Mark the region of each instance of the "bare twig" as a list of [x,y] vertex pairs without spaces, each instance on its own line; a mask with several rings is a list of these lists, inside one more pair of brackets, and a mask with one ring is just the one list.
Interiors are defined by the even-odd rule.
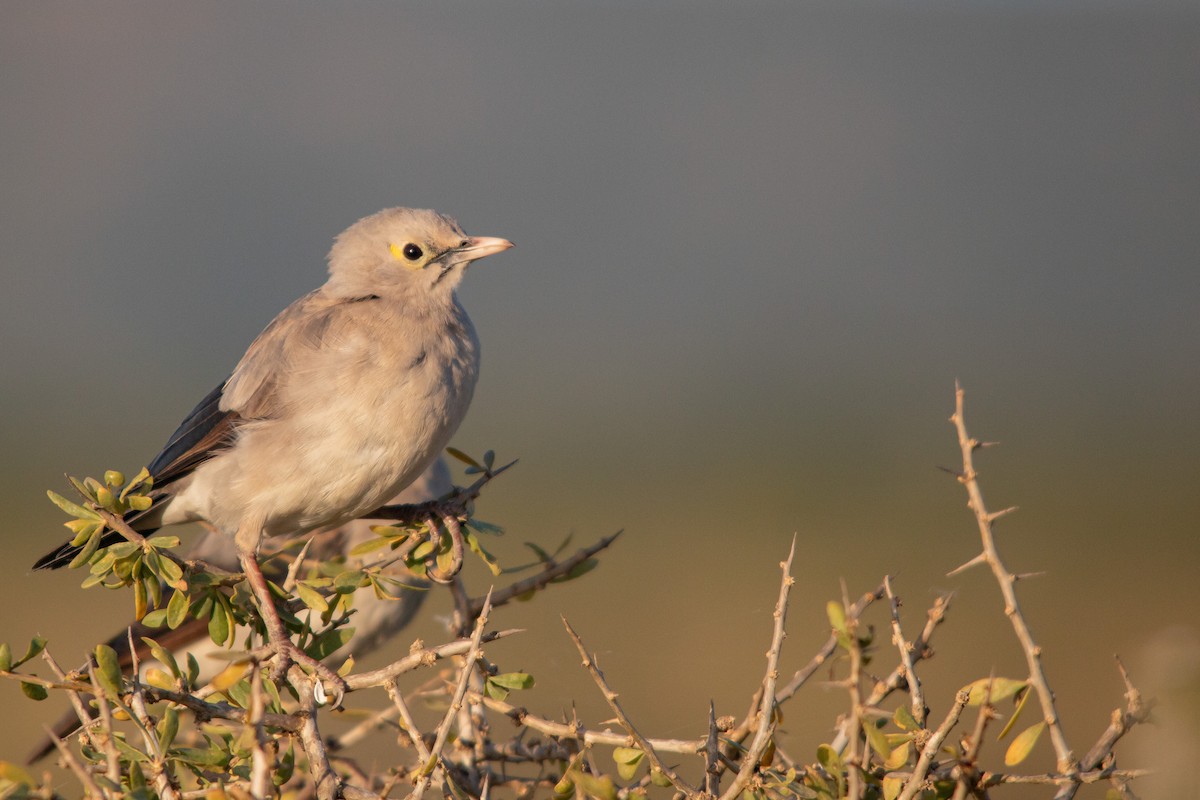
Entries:
[[431,754],[400,692],[394,680],[389,682],[384,686],[392,702],[400,720],[400,726],[412,743],[422,764],[429,763]]
[[710,701],[708,725],[708,736],[705,748],[705,794],[711,798],[716,798],[720,790],[720,781],[721,771],[719,767],[719,741],[714,704]]
[[[542,571],[530,577],[514,583],[505,588],[494,592],[492,607],[497,608],[510,602],[515,598],[543,589],[556,579],[568,573],[577,566],[611,545],[623,532],[619,531],[597,542],[581,549],[567,559],[561,562],[552,561],[545,564]],[[482,607],[483,598],[471,598],[470,605],[472,615],[477,614]]]
[[[510,718],[515,724],[561,740],[578,741],[586,745],[626,746],[628,739],[627,735],[601,731],[584,730],[576,724],[555,722],[528,712],[528,710],[488,696],[482,696],[480,699],[484,706]],[[706,740],[690,740],[651,738],[647,740],[657,752],[670,752],[684,754],[696,754],[705,748]]]
[[153,780],[158,796],[164,800],[179,800],[179,791],[167,767],[167,763],[147,708],[142,684],[140,680],[140,669],[138,655],[134,645],[132,628],[127,629],[128,644],[132,660],[131,669],[132,689],[129,708],[132,712],[132,718],[141,730],[144,744],[151,757],[151,767]]
[[439,760],[453,721],[462,704],[471,673],[475,669],[475,665],[484,636],[483,632],[490,609],[490,591],[476,624],[454,694],[449,707],[436,732],[433,746],[430,750],[430,757],[424,765],[417,783],[409,796],[410,800],[420,800],[428,786]]
[[[925,660],[933,654],[929,644],[935,630],[943,621],[953,595],[947,594],[938,597],[928,611],[925,625],[921,633],[913,643],[912,650],[914,660]],[[905,682],[905,667],[899,664],[886,679],[876,684],[866,702],[867,706],[873,707],[878,705]],[[843,752],[852,732],[848,721],[841,725],[838,733],[831,746],[839,754]]]
[[864,707],[862,702],[861,689],[863,654],[861,643],[858,639],[857,628],[858,621],[846,620],[846,634],[849,656],[849,673],[845,683],[849,697],[850,707],[848,726],[851,732],[845,761],[847,768],[847,795],[850,800],[861,800],[864,791],[862,772],[866,769],[869,752],[863,748],[863,719]]
[[[94,721],[82,699],[83,693],[77,690],[69,689],[68,694],[73,709],[80,722],[80,732],[85,741],[91,741],[95,749],[100,750],[104,749],[99,740],[103,734],[93,734],[91,730]],[[48,650],[43,650],[41,656],[61,682],[66,680],[66,673],[52,656]],[[119,761],[116,768],[119,776]],[[112,770],[112,765],[110,761],[108,769]]]
[[[429,648],[420,650],[396,661],[385,667],[372,671],[354,674],[346,677],[347,692],[369,688],[385,686],[388,681],[420,667],[431,666],[438,661],[449,657],[466,653],[472,649],[471,641],[467,640],[460,640]],[[481,643],[489,643],[522,632],[522,629],[507,629],[483,634]]]
[[1064,735],[1055,704],[1054,697],[1041,663],[1041,648],[1037,645],[1020,609],[1015,590],[1016,579],[1003,563],[996,548],[993,532],[993,521],[1006,511],[993,515],[987,511],[973,463],[973,454],[981,443],[968,435],[964,415],[964,390],[956,382],[955,411],[950,420],[956,429],[963,462],[963,472],[959,479],[966,489],[969,499],[968,505],[975,515],[983,546],[983,554],[998,583],[1005,602],[1005,613],[1009,618],[1026,658],[1030,682],[1037,694],[1056,755],[1058,772],[1068,774],[1077,771],[1078,765]]
[[955,702],[943,722],[928,739],[921,751],[916,765],[910,777],[899,795],[897,800],[912,800],[925,786],[926,778],[933,760],[951,729],[956,725],[961,714],[969,699],[969,693],[963,689],[957,693]]
[[251,664],[250,677],[251,700],[246,725],[253,728],[254,733],[252,749],[251,779],[250,790],[253,797],[257,799],[266,798],[271,789],[274,760],[268,752],[266,747],[268,738],[262,723],[262,719],[265,712],[261,670],[258,663]]
[[294,686],[299,696],[300,706],[298,714],[300,719],[299,732],[301,743],[307,757],[309,773],[314,785],[316,797],[320,800],[335,800],[344,788],[333,769],[317,724],[317,714],[318,706],[314,693],[315,686],[320,680],[319,676],[307,677],[298,666],[293,665],[291,672]]
[[773,614],[775,622],[770,648],[767,652],[767,668],[764,678],[758,724],[752,743],[743,756],[741,765],[734,780],[722,795],[722,800],[733,800],[746,788],[770,742],[775,722],[776,696],[776,685],[778,678],[778,664],[786,632],[785,627],[788,595],[794,580],[790,572],[795,550],[795,536],[792,542],[787,559],[781,563],[782,577],[778,600]]
[[44,726],[44,731],[57,748],[65,764],[80,781],[88,796],[96,798],[106,798],[110,795],[103,791],[94,779],[90,772],[86,770],[63,741],[53,731],[49,726]]
[[991,701],[994,675],[992,675],[987,686],[976,720],[975,726],[969,738],[964,744],[964,753],[955,771],[957,782],[952,800],[965,800],[969,791],[978,794],[983,791],[976,786],[979,776],[977,761],[982,748],[983,738],[988,722],[997,716]]
[[92,740],[99,739],[98,743],[106,758],[106,776],[110,781],[119,784],[121,771],[120,764],[120,756],[113,741],[114,727],[110,701],[106,693],[102,690],[95,673],[95,666],[93,662],[89,661],[87,666],[88,674],[92,686],[93,696],[96,700],[100,723],[100,735]]
[[884,581],[890,607],[893,636],[892,640],[899,652],[911,699],[910,711],[920,727],[925,725],[926,707],[920,681],[916,673],[912,655],[914,646],[906,640],[902,631],[899,612],[900,601],[892,591],[889,575]]
[[1125,667],[1119,657],[1114,656],[1126,689],[1125,696],[1127,705],[1123,713],[1119,708],[1113,711],[1110,724],[1093,747],[1088,752],[1080,764],[1081,771],[1095,770],[1108,756],[1118,741],[1134,726],[1144,722],[1148,719],[1154,704],[1143,700],[1139,691],[1133,684]]
[[626,744],[636,744],[645,754],[652,768],[665,775],[676,789],[690,798],[696,798],[699,794],[696,789],[685,781],[672,769],[663,763],[651,743],[634,726],[617,700],[618,695],[607,683],[602,671],[597,666],[595,656],[588,653],[581,639],[566,619],[561,617],[563,624],[581,656],[583,665],[599,688],[606,701],[615,714],[620,725],[625,729],[629,740]]

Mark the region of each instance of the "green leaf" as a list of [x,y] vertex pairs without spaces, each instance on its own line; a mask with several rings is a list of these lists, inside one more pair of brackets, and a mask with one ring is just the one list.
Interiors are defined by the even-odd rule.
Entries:
[[68,566],[72,569],[78,568],[89,561],[98,549],[102,537],[103,525],[96,525],[92,531],[86,542],[79,553],[77,553]]
[[668,787],[672,785],[670,779],[661,770],[655,769],[651,769],[650,774],[651,783],[660,787]]
[[42,653],[45,648],[47,642],[46,638],[39,635],[32,638],[24,655],[13,664],[13,668],[18,667]]
[[834,749],[828,744],[822,744],[818,747],[817,754],[818,761],[828,774],[833,775],[839,775],[843,773],[845,769],[842,759]]
[[1027,758],[1036,744],[1041,734],[1046,727],[1046,723],[1042,721],[1021,732],[1012,742],[1005,754],[1005,765],[1011,767],[1019,764]]
[[295,590],[297,595],[306,606],[320,613],[328,611],[329,605],[325,598],[318,592],[305,582],[297,582]]
[[13,664],[10,644],[6,642],[0,644],[0,671],[6,672],[11,671]]
[[457,448],[451,447],[447,447],[445,452],[449,455],[458,460],[481,471],[485,468],[474,459]]
[[97,667],[96,674],[97,679],[103,689],[114,699],[119,698],[121,693],[122,674],[117,653],[113,648],[107,645],[102,644],[95,647],[95,658]]
[[209,635],[213,642],[219,645],[223,645],[230,637],[232,633],[231,621],[223,605],[219,603],[215,603],[213,607],[208,626]]
[[644,757],[645,753],[640,748],[626,747],[615,747],[613,753],[613,759],[618,764],[623,764],[636,763]]
[[543,563],[548,563],[552,561],[552,557],[542,548],[536,544],[531,542],[524,542],[525,546],[532,550],[539,561]]
[[189,603],[188,594],[186,590],[177,589],[171,596],[166,607],[166,615],[165,620],[168,627],[173,630],[178,628],[186,619],[189,607]]
[[617,800],[617,792],[611,778],[607,776],[597,776],[577,770],[571,770],[570,775],[580,790],[589,795],[600,800]]
[[555,800],[567,800],[575,795],[575,785],[573,780],[571,780],[567,773],[554,785],[552,796]]
[[488,681],[496,684],[510,690],[523,690],[532,688],[534,685],[534,678],[531,674],[518,672],[514,672],[495,675],[488,678]]
[[146,791],[147,787],[145,776],[139,764],[135,762],[129,767],[129,783],[131,800],[142,800],[142,798],[149,800],[149,796]]
[[499,576],[503,571],[494,556],[484,549],[480,544],[475,534],[468,528],[464,534],[464,538],[470,549],[485,562],[494,576]]
[[600,562],[595,558],[588,558],[573,567],[565,574],[554,579],[552,582],[557,583],[565,582],[573,580],[586,574],[596,568]]
[[148,637],[142,637],[142,641],[149,647],[153,657],[169,669],[174,677],[178,679],[182,679],[182,673],[173,654],[154,640]]
[[333,581],[334,590],[340,593],[348,593],[357,590],[362,584],[365,573],[361,570],[349,570],[341,573],[336,576]]
[[230,755],[214,745],[208,748],[177,748],[173,752],[177,757],[189,764],[201,767],[213,767],[222,768],[229,763]]
[[[994,705],[998,702],[1013,696],[1028,685],[1028,681],[996,677],[990,677],[977,680],[962,688],[969,692],[968,706],[978,706],[987,701]],[[989,684],[991,689],[989,698]]]
[[841,603],[835,600],[827,601],[826,609],[829,622],[834,630],[844,634],[848,632],[845,611]]
[[1032,688],[1026,688],[1021,694],[1014,712],[997,737],[998,741],[1004,739],[1012,729],[1019,718],[1033,692]]
[[896,710],[893,716],[893,720],[898,727],[906,731],[914,731],[920,728],[920,726],[907,706],[899,706]]
[[617,765],[617,771],[621,778],[626,781],[632,780],[637,772],[645,756],[644,752],[638,748],[618,747],[613,750],[613,758]]
[[106,552],[115,559],[125,559],[141,551],[141,545],[135,542],[127,541],[122,541],[108,547]]
[[478,519],[472,517],[466,521],[466,525],[480,533],[495,536],[503,536],[505,533],[504,527]]
[[[357,545],[349,551],[348,555],[352,557],[367,554],[386,547],[392,544],[393,538],[388,536],[377,536],[376,538],[368,540]],[[403,538],[407,538],[406,534]]]
[[48,692],[46,688],[40,685],[22,681],[20,685],[22,692],[29,698],[35,701],[41,701],[47,698]]
[[172,559],[163,555],[159,560],[158,567],[159,574],[167,584],[176,589],[186,589],[187,584],[183,579],[183,572],[181,567]]
[[63,524],[75,534],[71,541],[72,546],[78,547],[83,545],[95,532],[99,528],[103,527],[103,522],[97,520],[79,519],[73,519]]
[[127,502],[130,508],[135,511],[143,512],[149,509],[152,505],[153,501],[151,497],[143,494],[132,494],[127,498]]
[[289,781],[294,773],[295,761],[295,754],[293,745],[290,742],[287,750],[274,768],[272,777],[273,783],[277,786],[281,786]]
[[198,662],[194,655],[189,652],[187,656],[187,667],[186,682],[189,687],[195,687],[198,679],[200,670]]
[[168,706],[165,711],[161,720],[157,728],[158,739],[160,748],[165,751],[170,747],[178,733],[179,727],[179,715],[178,710],[174,707]]
[[130,745],[123,739],[118,737],[113,737],[110,739],[116,747],[119,752],[132,762],[139,763],[144,763],[150,760],[148,756]]
[[96,498],[99,504],[109,511],[119,513],[119,511],[116,507],[116,497],[108,487],[104,486],[96,486]]
[[904,740],[897,742],[893,742],[889,737],[888,741],[892,748],[891,755],[885,759],[885,767],[890,770],[897,770],[904,766],[908,761],[911,747],[911,736],[906,736]]
[[70,501],[53,491],[47,491],[48,498],[63,511],[76,518],[101,521],[100,515],[96,512]]
[[144,488],[148,490],[152,487],[153,481],[150,476],[148,469],[144,466],[124,488],[120,495],[120,499],[124,501],[129,493],[135,489],[144,485]]
[[142,618],[141,623],[148,628],[161,628],[167,623],[167,609],[160,608],[149,612]]
[[322,660],[327,657],[350,641],[354,633],[354,628],[342,628],[326,631],[318,636],[314,640],[304,651],[309,655],[318,660]]
[[[19,786],[23,784],[27,787],[32,787],[35,783],[34,779],[22,768],[8,761],[0,761],[0,780],[4,781],[8,781]],[[28,795],[18,792],[13,792],[9,796],[14,798]],[[5,791],[9,791],[8,786]]]
[[882,759],[886,760],[892,755],[892,748],[888,741],[886,736],[883,731],[872,722],[864,719],[862,725],[867,740],[872,748]]
[[248,679],[240,679],[224,689],[223,693],[235,704],[244,709],[248,709],[251,704],[251,688]]

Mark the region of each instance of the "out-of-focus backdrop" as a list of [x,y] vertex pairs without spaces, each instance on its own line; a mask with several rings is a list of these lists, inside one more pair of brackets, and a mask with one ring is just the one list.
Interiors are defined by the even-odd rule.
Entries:
[[[627,532],[595,573],[496,618],[530,631],[488,651],[507,668],[533,670],[540,685],[523,701],[553,716],[576,701],[585,720],[608,718],[557,620],[565,613],[599,657],[629,712],[653,735],[700,736],[711,697],[719,714],[742,714],[762,674],[780,562],[794,533],[799,547],[784,670],[798,668],[828,634],[824,602],[894,574],[912,632],[937,592],[959,593],[928,670],[934,715],[943,714],[958,684],[990,674],[1020,676],[1023,663],[988,574],[945,575],[979,546],[961,487],[936,468],[958,459],[948,420],[956,377],[966,385],[971,431],[1003,443],[979,459],[987,499],[1022,511],[1002,524],[1000,544],[1013,569],[1047,573],[1019,586],[1074,748],[1085,752],[1122,699],[1114,651],[1137,672],[1146,654],[1196,636],[1200,417],[1200,9],[1188,2],[1096,3],[504,3],[6,3],[0,11],[0,405],[5,558],[0,569],[0,638],[18,646],[39,630],[62,661],[73,662],[128,617],[129,597],[79,588],[79,573],[31,574],[32,560],[67,534],[43,491],[110,467],[135,472],[279,309],[322,281],[331,237],[359,217],[389,205],[429,206],[457,216],[469,233],[510,237],[519,246],[472,269],[461,292],[485,345],[483,379],[456,446],[522,459],[479,503],[479,516],[509,529],[492,547],[509,565],[527,560],[522,541],[581,544],[622,528]],[[814,684],[789,707],[785,723],[797,759],[827,738],[842,691]],[[0,684],[0,758],[14,759],[64,703],[37,705]],[[438,639],[439,596],[413,635]],[[473,564],[468,579],[480,590],[488,576]],[[1032,765],[1052,765],[1044,741]]]

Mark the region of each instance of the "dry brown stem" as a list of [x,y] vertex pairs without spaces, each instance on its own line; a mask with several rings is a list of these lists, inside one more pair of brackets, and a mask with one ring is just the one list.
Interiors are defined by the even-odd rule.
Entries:
[[1047,680],[1041,661],[1041,652],[1021,611],[1015,591],[1016,576],[1007,569],[996,548],[992,523],[1006,512],[989,513],[983,498],[973,460],[975,451],[982,444],[967,433],[964,414],[964,390],[956,382],[955,411],[950,419],[956,430],[964,468],[958,479],[964,486],[969,497],[968,506],[975,516],[983,547],[982,556],[990,568],[1000,588],[1005,604],[1005,611],[1024,652],[1029,671],[1029,680],[1037,695],[1056,755],[1058,773],[1068,775],[1078,770],[1078,765],[1064,735],[1052,691]]

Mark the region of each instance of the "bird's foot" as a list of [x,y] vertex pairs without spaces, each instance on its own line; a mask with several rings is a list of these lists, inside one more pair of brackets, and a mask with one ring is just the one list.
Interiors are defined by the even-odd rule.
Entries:
[[[463,566],[465,546],[462,530],[462,525],[465,520],[465,512],[461,506],[453,503],[433,503],[425,520],[434,548],[426,560],[426,573],[429,578],[437,583],[446,584],[452,583]],[[442,534],[440,524],[444,527],[451,540],[450,562],[444,570],[438,562]]]
[[[272,639],[268,646],[274,653],[274,662],[270,676],[273,680],[277,681],[285,677],[293,664],[311,669],[318,681],[318,685],[323,681],[333,685],[334,693],[331,708],[338,708],[341,704],[348,687],[346,681],[326,664],[310,656],[294,644],[290,639]],[[323,686],[313,690],[318,693],[318,701],[322,702],[326,695]]]

